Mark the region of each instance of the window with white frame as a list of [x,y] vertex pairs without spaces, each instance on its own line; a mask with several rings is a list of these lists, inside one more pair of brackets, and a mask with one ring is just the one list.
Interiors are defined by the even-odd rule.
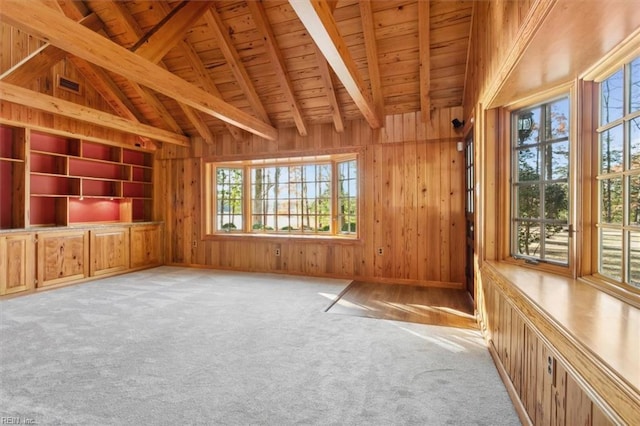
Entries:
[[511,253],[513,257],[564,265],[569,265],[570,171],[570,129],[569,98],[566,96],[537,106],[525,108],[512,113],[512,162],[511,197],[512,203],[511,226]]
[[609,279],[622,284],[640,288],[640,56],[619,69],[599,84],[599,125],[597,130],[598,138],[598,168],[597,175],[599,204],[597,222],[598,260],[598,272]]
[[208,233],[311,235],[353,237],[357,235],[358,221],[358,164],[356,154],[350,154],[246,161],[206,164],[208,180],[207,188],[216,188],[214,201],[208,204],[211,211],[207,211]]

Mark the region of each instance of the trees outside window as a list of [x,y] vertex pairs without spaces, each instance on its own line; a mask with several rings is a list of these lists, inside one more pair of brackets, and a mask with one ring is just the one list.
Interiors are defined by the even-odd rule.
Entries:
[[597,225],[598,251],[598,272],[609,279],[622,284],[640,288],[640,57],[632,61],[619,69],[600,83],[600,94],[598,138],[598,169],[597,173],[599,206]]
[[215,170],[209,185],[215,188],[215,214],[208,214],[210,220],[215,220],[215,226],[206,228],[216,233],[284,234],[356,236],[358,227],[358,162],[355,154],[278,159],[226,163],[207,163],[206,170]]
[[569,263],[569,182],[570,176],[569,153],[569,100],[567,96],[541,105],[517,111],[512,114],[513,123],[512,150],[514,163],[512,181],[512,255],[565,265]]

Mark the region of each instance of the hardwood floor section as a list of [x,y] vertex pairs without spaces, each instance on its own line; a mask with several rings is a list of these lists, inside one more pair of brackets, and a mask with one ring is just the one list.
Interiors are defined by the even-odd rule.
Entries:
[[469,294],[464,290],[403,285],[372,283],[353,281],[347,288],[336,302],[328,308],[326,312],[374,318],[473,329],[477,329],[477,324],[473,312],[473,303]]

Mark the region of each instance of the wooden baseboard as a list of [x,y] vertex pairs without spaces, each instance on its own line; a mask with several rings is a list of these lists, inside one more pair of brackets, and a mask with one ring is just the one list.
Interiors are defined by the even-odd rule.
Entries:
[[221,266],[215,266],[199,264],[166,262],[165,265],[169,266],[186,267],[206,269],[211,269],[240,272],[278,274],[296,276],[308,276],[312,277],[362,281],[375,283],[409,285],[440,288],[447,288],[459,290],[463,290],[466,288],[464,283],[452,282],[430,281],[418,280],[399,278],[376,277],[356,276],[346,276],[337,274],[317,273],[312,274],[301,272],[293,272],[278,270],[239,269]]

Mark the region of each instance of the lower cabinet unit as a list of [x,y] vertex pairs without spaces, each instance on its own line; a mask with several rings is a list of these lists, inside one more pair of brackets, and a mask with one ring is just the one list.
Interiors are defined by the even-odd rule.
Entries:
[[[483,268],[478,286],[478,314],[494,360],[518,407],[524,424],[543,425],[599,425],[626,424],[628,419],[640,416],[635,407],[627,411],[620,410],[616,413],[615,405],[622,399],[620,394],[597,391],[589,382],[593,378],[586,378],[574,368],[571,354],[562,356],[549,337],[555,325],[538,320],[523,308],[525,303],[491,268]],[[611,389],[613,384],[599,383],[597,385]],[[619,404],[625,410],[632,404]],[[594,372],[598,369],[594,366],[590,370]],[[640,402],[635,400],[636,408]]]
[[151,225],[148,226],[135,226],[131,227],[131,268],[137,268],[155,266],[159,265],[163,263],[162,248],[162,227]]
[[4,295],[16,293],[33,289],[35,285],[35,242],[34,235],[30,233],[24,234],[12,234],[5,236],[0,236],[0,295]]
[[108,229],[90,230],[90,255],[91,259],[90,270],[90,276],[97,276],[111,274],[129,269],[129,228],[106,228]]
[[98,226],[81,226],[70,228],[40,228],[0,232],[0,296],[24,293],[85,281],[104,276],[125,273],[132,270],[161,265],[163,261],[162,250],[162,223],[105,224]]
[[89,276],[89,230],[68,231],[64,231],[39,233],[37,247],[38,265],[37,269],[38,287],[45,287],[62,283],[67,283],[84,279]]

